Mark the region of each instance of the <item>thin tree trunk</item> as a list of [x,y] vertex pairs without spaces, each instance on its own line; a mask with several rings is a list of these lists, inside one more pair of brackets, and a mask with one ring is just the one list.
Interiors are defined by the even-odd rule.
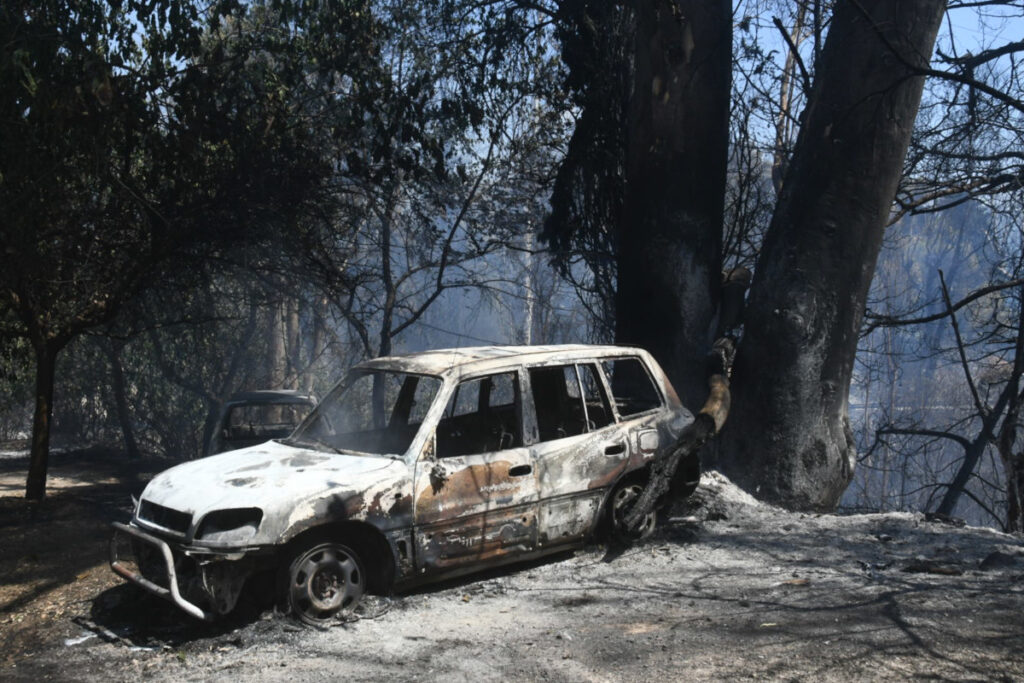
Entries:
[[[214,444],[215,433],[219,426],[221,413],[223,408],[224,402],[220,400],[215,400],[207,397],[205,401],[206,407],[206,413],[204,419],[202,433],[202,442],[199,449],[203,457],[213,454],[220,442],[220,436]],[[191,453],[185,458],[190,460],[195,457],[195,453]]]
[[104,345],[111,367],[112,386],[119,423],[121,427],[127,457],[131,460],[137,460],[140,456],[132,425],[131,416],[126,393],[126,385],[120,353],[121,349],[120,343],[112,340]]
[[852,477],[856,454],[848,417],[848,394],[866,298],[921,97],[923,77],[918,75],[928,62],[945,5],[941,0],[848,0],[837,4],[797,144],[756,268],[733,379],[734,405],[720,445],[722,470],[745,488],[761,498],[795,509],[834,510]]
[[312,325],[313,329],[309,344],[309,361],[305,367],[300,387],[307,393],[313,392],[316,375],[314,369],[326,347],[326,329],[325,318],[327,311],[328,303],[326,298],[318,298],[314,303],[312,313]]
[[714,340],[715,317],[721,284],[721,232],[726,174],[731,63],[732,7],[727,0],[674,0],[670,2],[636,3],[635,75],[628,113],[625,198],[618,243],[615,339],[620,343],[641,345],[651,351],[667,373],[685,405],[696,413],[706,398],[705,369],[699,360],[706,357]]
[[[779,94],[779,110],[775,125],[775,147],[773,151],[772,180],[776,193],[780,192],[788,160],[787,145],[789,141],[794,117],[792,111],[794,84],[796,77],[798,56],[792,48],[787,51],[787,55],[780,79]],[[794,26],[790,34],[790,41],[797,49],[803,41],[806,5],[800,4],[797,9]]]
[[34,344],[36,356],[36,394],[29,467],[26,486],[26,498],[35,501],[42,500],[45,495],[48,466],[51,420],[52,416],[56,358],[60,346],[46,340]]
[[267,357],[267,388],[281,388],[285,380],[285,373],[287,365],[284,324],[285,316],[285,306],[283,300],[279,299],[270,305],[267,332],[268,336]]
[[993,423],[986,419],[979,433],[965,450],[964,457],[954,479],[947,488],[946,492],[935,511],[940,514],[947,515],[953,515],[958,502],[992,438]]
[[287,370],[285,376],[284,387],[290,389],[297,389],[299,385],[299,377],[302,362],[301,353],[301,328],[300,321],[299,300],[291,297],[286,300],[287,317],[286,322],[286,332]]
[[1024,531],[1024,451],[1001,453],[1007,488],[1007,509],[1006,532],[1019,533]]

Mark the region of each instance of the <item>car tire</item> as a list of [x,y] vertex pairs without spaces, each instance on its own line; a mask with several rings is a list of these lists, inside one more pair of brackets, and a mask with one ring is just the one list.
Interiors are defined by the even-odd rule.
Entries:
[[644,489],[643,485],[634,480],[622,482],[615,487],[608,501],[610,530],[613,539],[621,541],[632,542],[649,537],[655,531],[657,512],[653,509],[648,512],[639,528],[635,530],[626,529],[622,521]]
[[282,601],[286,611],[304,623],[315,626],[325,626],[340,615],[350,612],[357,606],[365,590],[366,578],[363,562],[358,553],[350,547],[334,541],[318,539],[314,542],[301,545],[289,555],[286,569],[282,573]]

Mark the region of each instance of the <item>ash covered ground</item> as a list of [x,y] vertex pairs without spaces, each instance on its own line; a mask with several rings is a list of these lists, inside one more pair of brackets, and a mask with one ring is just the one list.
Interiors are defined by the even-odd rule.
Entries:
[[306,628],[271,612],[245,608],[228,622],[212,625],[195,622],[167,603],[124,584],[105,567],[107,522],[128,517],[127,484],[106,460],[65,457],[54,462],[54,488],[45,502],[33,508],[20,499],[23,472],[12,458],[0,470],[0,668],[1,680],[203,680],[227,677],[241,681],[337,679],[407,681],[550,680],[554,681],[711,680],[758,678],[786,680],[1024,680],[1024,541],[992,530],[927,521],[921,514],[899,513],[842,516],[789,513],[754,501],[716,473],[705,475],[695,497],[668,513],[653,537],[631,548],[611,551],[601,546],[392,597],[366,599],[355,619],[324,630]]

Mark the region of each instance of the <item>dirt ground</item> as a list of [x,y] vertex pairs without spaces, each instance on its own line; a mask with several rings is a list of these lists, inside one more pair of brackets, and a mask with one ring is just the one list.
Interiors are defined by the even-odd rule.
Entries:
[[554,681],[715,680],[1024,680],[1024,541],[989,529],[930,522],[913,513],[842,516],[793,514],[756,503],[718,475],[706,475],[690,504],[673,509],[650,540],[620,552],[594,546],[579,552],[394,597],[366,599],[355,619],[324,630],[307,629],[272,613],[246,608],[224,624],[199,624],[165,602],[124,584],[106,567],[107,523],[130,516],[130,496],[160,463],[125,469],[122,461],[103,451],[82,451],[54,456],[48,499],[35,506],[22,500],[26,459],[0,455],[0,680],[211,680],[229,676],[240,681],[337,679],[407,681],[549,680]]

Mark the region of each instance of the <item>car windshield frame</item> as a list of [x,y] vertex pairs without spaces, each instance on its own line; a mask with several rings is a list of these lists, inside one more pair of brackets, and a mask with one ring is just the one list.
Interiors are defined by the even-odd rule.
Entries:
[[[282,443],[288,445],[332,451],[341,454],[371,457],[404,458],[423,430],[430,410],[443,392],[444,380],[440,375],[412,372],[399,368],[357,367],[350,370],[346,375]],[[352,411],[340,410],[332,417],[348,421],[348,426],[340,432],[331,423],[331,411],[359,398],[360,412],[370,408],[370,414],[354,415]],[[359,386],[362,379],[378,376],[383,378],[380,397],[375,389],[371,389],[374,398],[370,398],[365,387]],[[349,429],[354,424],[369,419],[374,423],[371,429]],[[365,396],[349,395],[357,386]],[[427,386],[426,406],[420,388]],[[378,408],[382,407],[386,414],[380,414]],[[419,421],[410,422],[412,416]],[[397,383],[388,379],[398,378]],[[362,428],[370,425],[358,424]]]

